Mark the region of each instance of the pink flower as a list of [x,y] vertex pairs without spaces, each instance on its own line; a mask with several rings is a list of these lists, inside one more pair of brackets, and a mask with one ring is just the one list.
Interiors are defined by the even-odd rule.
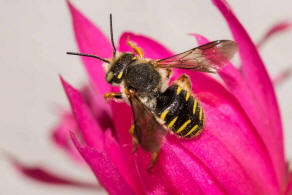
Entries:
[[[107,84],[101,62],[96,59],[81,57],[90,79],[91,88],[87,87],[80,91],[76,90],[61,77],[62,83],[72,108],[72,114],[68,112],[62,115],[61,123],[54,129],[53,140],[79,162],[83,163],[76,149],[93,171],[101,185],[111,194],[278,194],[289,194],[292,190],[292,174],[287,172],[287,167],[284,154],[283,144],[282,125],[279,110],[272,83],[254,44],[245,30],[224,0],[213,0],[214,5],[218,8],[225,18],[235,40],[239,46],[239,54],[241,62],[240,70],[229,63],[218,73],[224,83],[219,82],[206,74],[192,71],[178,70],[174,72],[174,78],[185,72],[190,76],[194,93],[200,101],[205,113],[206,122],[204,130],[198,138],[187,140],[179,139],[172,135],[168,135],[163,145],[157,162],[150,173],[146,171],[152,156],[140,148],[132,155],[132,144],[129,132],[132,116],[131,109],[127,104],[114,102],[106,104],[103,98],[103,93],[118,90]],[[80,52],[92,54],[105,58],[111,58],[112,48],[110,43],[103,33],[68,2],[72,16],[75,34]],[[157,42],[144,36],[126,32],[120,37],[118,47],[119,52],[132,51],[125,42],[128,36],[134,42],[142,48],[146,58],[160,59],[174,54]],[[197,34],[192,34],[199,44],[208,43],[207,39]],[[16,165],[29,177],[34,174],[26,174],[24,167],[15,161]],[[74,146],[68,134],[72,129],[71,136]],[[65,181],[74,186],[74,182]],[[81,186],[87,185],[76,182]]]

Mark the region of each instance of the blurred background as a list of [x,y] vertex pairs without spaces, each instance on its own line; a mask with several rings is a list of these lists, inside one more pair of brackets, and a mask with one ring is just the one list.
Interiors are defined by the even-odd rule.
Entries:
[[[88,80],[79,58],[65,55],[66,51],[76,51],[77,47],[73,35],[69,11],[65,1],[59,0],[42,1],[38,0],[0,0],[0,47],[1,65],[0,87],[1,91],[0,112],[0,150],[8,151],[27,164],[41,164],[50,170],[62,175],[94,183],[95,179],[90,170],[76,165],[61,151],[56,148],[49,140],[51,128],[58,122],[58,107],[70,108],[57,75],[60,74],[75,87],[80,87]],[[197,43],[187,33],[199,33],[206,36],[211,40],[232,38],[225,22],[217,9],[207,0],[186,0],[182,1],[170,0],[150,0],[146,1],[130,0],[117,1],[113,0],[102,0],[98,1],[86,0],[72,0],[71,2],[85,15],[99,27],[105,34],[109,36],[109,13],[113,13],[114,21],[114,30],[116,42],[123,31],[130,31],[147,35],[159,41],[175,52],[180,52],[194,47]],[[280,21],[292,19],[292,0],[286,0],[244,0],[229,0],[230,5],[255,42],[259,40],[270,27]],[[52,187],[32,182],[17,174],[4,157],[0,154],[0,194],[31,194],[54,195],[96,194],[96,191],[65,187]],[[292,30],[274,37],[261,48],[260,53],[271,76],[274,77],[282,71],[292,66]],[[288,160],[292,161],[292,89],[292,78],[276,88],[284,125],[285,141],[285,148]],[[101,188],[98,193],[106,194]]]

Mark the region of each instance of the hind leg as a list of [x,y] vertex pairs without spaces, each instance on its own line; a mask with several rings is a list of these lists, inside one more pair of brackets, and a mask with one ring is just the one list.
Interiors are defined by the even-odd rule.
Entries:
[[173,83],[178,85],[184,89],[189,92],[192,92],[192,86],[189,76],[186,74],[184,74],[182,75],[173,82]]
[[159,152],[153,152],[152,154],[152,158],[151,163],[148,169],[147,170],[149,173],[156,162],[158,158],[159,154]]
[[[138,141],[134,134],[135,128],[134,124],[133,124],[130,129],[129,132],[132,136],[133,148],[132,154],[134,154],[136,151],[138,145]],[[149,173],[156,162],[158,158],[159,152],[153,152],[152,154],[152,158],[149,168],[147,170]]]
[[136,151],[138,145],[138,141],[134,134],[135,128],[134,124],[133,124],[130,129],[129,132],[132,136],[133,149],[132,153],[134,154]]

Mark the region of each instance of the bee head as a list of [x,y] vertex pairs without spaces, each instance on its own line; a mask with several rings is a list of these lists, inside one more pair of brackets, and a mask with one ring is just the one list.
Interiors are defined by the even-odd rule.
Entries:
[[111,84],[115,85],[120,84],[123,78],[123,73],[127,65],[128,65],[136,61],[136,57],[134,54],[130,53],[123,53],[118,59],[114,61],[109,69],[106,74],[106,81]]
[[106,81],[111,84],[113,85],[117,85],[121,83],[123,78],[123,73],[126,66],[130,64],[136,60],[136,56],[134,54],[130,53],[123,53],[117,56],[116,53],[116,48],[114,43],[113,32],[112,16],[110,13],[110,29],[111,41],[113,49],[113,57],[110,63],[106,63],[104,67],[105,67],[106,73]]

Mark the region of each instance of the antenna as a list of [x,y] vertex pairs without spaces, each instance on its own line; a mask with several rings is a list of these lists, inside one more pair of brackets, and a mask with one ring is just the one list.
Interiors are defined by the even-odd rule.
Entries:
[[109,64],[110,62],[109,61],[94,55],[86,54],[82,53],[70,52],[66,52],[66,54],[71,55],[75,55],[89,57],[96,58],[104,62]]
[[110,14],[110,28],[111,40],[113,48],[113,57],[115,57],[116,52],[115,43],[114,45],[113,31],[112,18],[112,14]]

